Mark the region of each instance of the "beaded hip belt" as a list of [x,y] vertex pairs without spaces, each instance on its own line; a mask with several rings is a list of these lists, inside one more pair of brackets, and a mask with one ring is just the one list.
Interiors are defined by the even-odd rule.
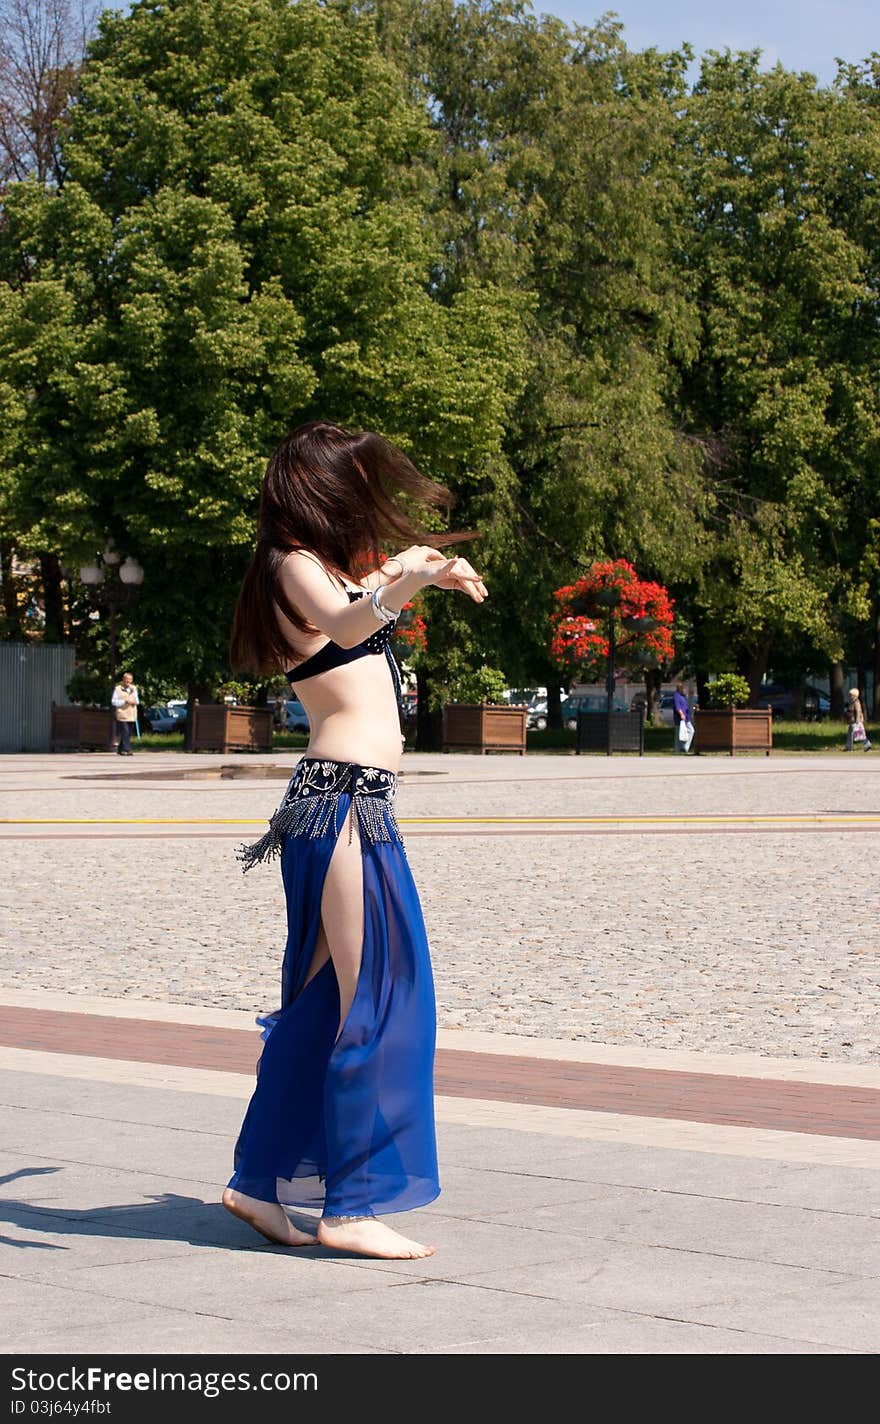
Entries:
[[303,758],[296,766],[280,805],[270,820],[268,832],[253,845],[240,847],[237,853],[244,872],[256,864],[280,855],[285,835],[313,839],[338,833],[339,796],[350,795],[352,812],[349,827],[349,842],[356,819],[362,844],[403,843],[392,804],[399,778],[393,773],[384,769],[320,758]]

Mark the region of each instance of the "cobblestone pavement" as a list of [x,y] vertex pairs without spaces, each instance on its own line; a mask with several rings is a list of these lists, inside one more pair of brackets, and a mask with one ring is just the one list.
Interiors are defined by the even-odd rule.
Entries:
[[[880,1060],[880,839],[875,829],[765,824],[724,830],[672,822],[659,829],[546,828],[440,826],[405,835],[432,942],[441,1025],[598,1042],[865,1062]],[[83,839],[81,827],[17,826],[1,826],[5,872],[0,887],[0,980],[4,985],[258,1010],[275,1004],[284,918],[278,867],[260,868],[243,878],[233,858],[234,838],[208,828],[185,839],[168,826],[100,826]],[[880,758],[794,757],[743,761],[543,757],[520,759],[409,757],[397,807],[402,818],[464,817],[857,817],[880,813]],[[21,818],[263,819],[278,801],[284,781],[114,782],[94,778],[115,774],[107,757],[0,758],[0,817]],[[236,761],[165,756],[136,758],[131,772]]]

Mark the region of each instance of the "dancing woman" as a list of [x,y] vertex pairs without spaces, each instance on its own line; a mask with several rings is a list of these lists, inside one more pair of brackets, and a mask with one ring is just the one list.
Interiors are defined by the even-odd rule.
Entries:
[[[422,544],[424,536],[400,503],[400,495],[426,509],[449,505],[451,496],[381,437],[315,421],[288,435],[269,461],[262,491],[256,552],[238,596],[231,643],[232,666],[264,674],[283,670],[309,716],[310,740],[264,837],[240,853],[245,868],[279,854],[288,909],[280,1009],[260,1017],[264,1040],[255,1089],[236,1144],[234,1173],[222,1196],[224,1206],[270,1240],[291,1246],[314,1244],[315,1236],[294,1228],[283,1206],[322,1206],[316,1240],[332,1248],[388,1259],[424,1257],[435,1249],[402,1236],[379,1217],[428,1204],[439,1194],[433,1112],[434,992],[424,921],[392,806],[401,752],[400,678],[388,643],[403,605],[427,584],[463,591],[480,604],[487,596],[484,582],[467,561]],[[381,549],[408,540],[412,545],[383,562]],[[447,545],[460,536],[444,535],[434,542]]]

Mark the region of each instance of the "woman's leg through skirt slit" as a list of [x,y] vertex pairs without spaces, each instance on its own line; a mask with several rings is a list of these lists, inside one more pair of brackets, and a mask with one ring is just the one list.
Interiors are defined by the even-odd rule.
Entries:
[[400,840],[364,842],[356,822],[350,826],[351,797],[342,793],[328,835],[285,837],[281,860],[288,910],[288,942],[282,974],[282,1009],[261,1019],[267,1033],[256,1086],[236,1147],[236,1171],[229,1185],[244,1194],[291,1205],[323,1205],[324,1216],[378,1215],[425,1205],[439,1194],[433,1115],[434,996],[427,942],[418,898]]
[[342,825],[326,872],[322,894],[318,938],[304,988],[329,959],[335,974],[340,1004],[339,1034],[354,1002],[363,959],[364,907],[362,856],[359,832],[354,822],[353,806],[349,808],[345,821]]

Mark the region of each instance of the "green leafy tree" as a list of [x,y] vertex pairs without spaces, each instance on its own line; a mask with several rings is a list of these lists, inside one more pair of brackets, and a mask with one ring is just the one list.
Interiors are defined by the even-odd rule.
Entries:
[[436,254],[425,210],[431,129],[377,43],[374,21],[349,4],[277,0],[140,0],[128,14],[105,14],[88,59],[63,149],[67,175],[61,192],[46,195],[23,183],[11,194],[2,243],[4,351],[25,353],[3,392],[19,432],[5,507],[28,539],[79,556],[108,535],[145,565],[146,581],[128,615],[138,657],[159,678],[178,678],[201,696],[223,675],[232,600],[251,545],[257,492],[268,452],[290,426],[317,415],[384,431],[442,479],[454,471],[488,481],[516,381],[516,355],[508,350],[508,295],[488,284],[466,283],[447,305],[436,301],[429,285]]
[[855,73],[835,89],[819,89],[811,75],[760,70],[760,55],[753,53],[708,55],[688,106],[691,233],[686,244],[687,262],[698,278],[702,330],[699,359],[684,370],[684,419],[705,453],[704,472],[715,501],[713,555],[693,602],[702,636],[702,666],[736,661],[755,692],[777,647],[799,641],[819,662],[843,657],[847,617],[868,624],[872,587],[867,561],[871,513],[877,509],[880,420],[877,383],[878,305],[876,174],[880,160],[880,130]]
[[[0,192],[5,202],[10,186],[26,178],[51,189],[64,180],[60,142],[86,41],[94,25],[96,5],[79,0],[0,0]],[[40,602],[43,613],[38,635],[49,640],[62,640],[66,635],[60,562],[54,549],[19,549],[18,530],[6,511],[5,489],[9,481],[8,463],[16,461],[20,406],[0,370],[0,410],[16,417],[0,438],[0,582],[2,589],[0,636],[19,638],[27,631],[23,605]],[[24,554],[25,575],[16,568],[16,558]]]
[[506,466],[485,520],[478,503],[468,504],[485,535],[474,551],[494,596],[471,616],[448,604],[431,615],[425,684],[451,682],[458,661],[491,659],[515,682],[537,681],[552,686],[550,712],[558,716],[557,675],[547,651],[554,590],[600,554],[626,555],[665,581],[698,571],[703,557],[700,516],[703,498],[697,458],[675,427],[676,363],[696,352],[698,321],[676,254],[684,194],[675,169],[676,105],[681,103],[687,54],[629,53],[618,25],[605,21],[591,29],[572,28],[551,16],[536,17],[518,0],[426,0],[381,7],[387,42],[427,100],[440,143],[435,221],[443,241],[444,261],[436,276],[440,300],[448,300],[475,276],[521,295],[521,323],[525,338],[526,380],[505,436]]

